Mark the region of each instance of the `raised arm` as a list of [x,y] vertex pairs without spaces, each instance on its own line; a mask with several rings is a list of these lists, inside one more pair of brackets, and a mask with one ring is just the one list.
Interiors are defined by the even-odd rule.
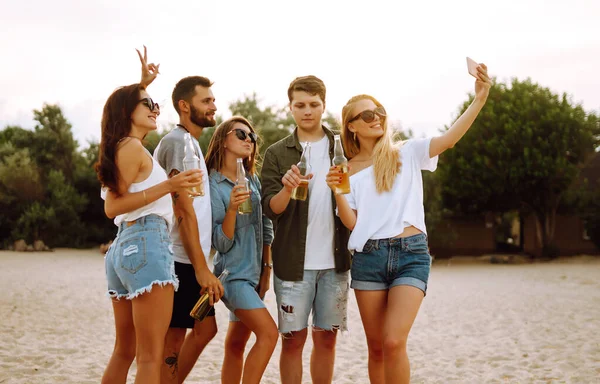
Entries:
[[140,85],[141,89],[145,89],[155,80],[159,73],[159,68],[160,64],[148,63],[147,56],[147,50],[144,44],[144,52],[143,57],[140,51],[136,48],[141,64],[141,76]]
[[492,82],[487,73],[487,68],[485,64],[480,64],[477,68],[478,72],[478,77],[475,82],[475,97],[472,103],[467,109],[446,132],[440,136],[432,138],[430,145],[430,159],[442,153],[446,150],[453,147],[461,139],[471,126],[486,102]]

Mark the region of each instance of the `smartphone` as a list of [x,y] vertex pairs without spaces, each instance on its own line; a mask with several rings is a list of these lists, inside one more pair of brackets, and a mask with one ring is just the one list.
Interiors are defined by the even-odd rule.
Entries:
[[479,78],[477,69],[478,63],[472,59],[468,57],[466,58],[467,62],[467,65],[469,74],[476,78]]

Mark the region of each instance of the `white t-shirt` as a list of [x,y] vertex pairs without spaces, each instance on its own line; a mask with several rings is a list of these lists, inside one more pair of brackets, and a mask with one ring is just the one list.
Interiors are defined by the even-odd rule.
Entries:
[[348,247],[350,251],[362,251],[365,244],[369,239],[381,239],[394,237],[403,232],[405,228],[412,225],[426,234],[423,200],[423,184],[421,170],[433,171],[437,168],[438,156],[430,159],[429,152],[431,138],[408,140],[399,150],[402,164],[400,172],[397,176],[390,191],[379,194],[376,190],[373,165],[355,174],[350,177],[351,193],[345,195],[350,207],[357,211],[357,221],[349,239]]
[[327,135],[317,142],[311,143],[310,163],[312,168],[313,177],[309,182],[309,198],[308,221],[306,241],[304,270],[321,270],[335,268],[333,239],[334,233],[334,219],[332,213],[332,203],[331,190],[327,185],[325,180],[330,167],[329,146],[329,141]]
[[[201,247],[208,265],[210,265],[209,258],[211,247],[212,223],[212,217],[210,191],[208,173],[202,152],[196,139],[191,138],[200,160],[200,168],[204,173],[203,177],[204,195],[193,199],[193,205],[196,215]],[[166,171],[167,175],[174,169],[183,172],[183,163],[186,131],[180,127],[176,127],[163,137],[154,151],[154,157]],[[173,246],[174,260],[181,263],[192,264],[184,248],[179,232],[179,227],[176,219],[174,217],[171,235]]]

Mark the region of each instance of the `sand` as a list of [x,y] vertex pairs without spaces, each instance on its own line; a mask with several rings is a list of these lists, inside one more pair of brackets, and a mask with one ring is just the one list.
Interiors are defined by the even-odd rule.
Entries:
[[[589,257],[541,264],[511,265],[494,265],[479,263],[434,264],[428,293],[415,323],[408,343],[413,383],[600,383],[600,258]],[[50,253],[28,253],[0,252],[0,328],[2,339],[0,346],[0,383],[98,383],[113,347],[114,331],[110,301],[104,297],[105,285],[103,258],[97,250],[60,249]],[[368,383],[366,343],[355,299],[351,293],[349,307],[349,332],[339,336],[334,383]],[[218,335],[205,350],[186,383],[218,383],[223,355],[223,343],[228,323],[227,310],[220,302],[217,306]],[[279,343],[263,379],[263,383],[279,383]],[[304,355],[304,382],[310,383],[309,360],[311,345],[308,341]],[[275,315],[275,298],[272,291],[265,297],[268,308]],[[134,362],[128,383],[132,383],[135,370]]]

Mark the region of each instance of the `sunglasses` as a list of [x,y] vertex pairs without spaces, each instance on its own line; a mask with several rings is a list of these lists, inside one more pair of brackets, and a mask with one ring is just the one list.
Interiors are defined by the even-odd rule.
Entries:
[[381,118],[385,118],[386,116],[386,112],[384,108],[385,107],[378,107],[373,110],[367,110],[363,111],[350,120],[349,119],[349,123],[354,121],[360,118],[366,123],[370,123],[374,121],[375,119],[375,115],[379,116]]
[[255,144],[257,142],[257,138],[258,138],[257,134],[252,132],[246,132],[245,130],[238,128],[237,128],[227,133],[228,135],[231,133],[235,132],[237,138],[242,141],[245,141],[247,137],[250,137],[251,142]]
[[139,99],[138,103],[142,103],[152,111],[154,111],[155,107],[158,111],[160,111],[160,107],[158,103],[156,103],[150,98],[144,98],[140,100]]

